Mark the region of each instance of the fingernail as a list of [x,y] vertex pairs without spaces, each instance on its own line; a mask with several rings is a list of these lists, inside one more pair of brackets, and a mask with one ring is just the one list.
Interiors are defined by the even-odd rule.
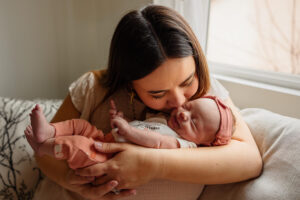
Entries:
[[95,142],[94,144],[96,148],[97,148],[101,149],[102,147],[102,143],[98,142]]
[[116,187],[118,184],[118,182],[116,181],[111,181],[110,184],[111,187]]

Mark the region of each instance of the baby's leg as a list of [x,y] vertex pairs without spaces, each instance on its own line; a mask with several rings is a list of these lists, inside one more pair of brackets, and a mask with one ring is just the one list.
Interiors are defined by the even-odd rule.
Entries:
[[98,139],[99,140],[103,140],[104,136],[103,132],[95,127],[85,120],[81,119],[70,119],[72,120],[68,120],[51,124],[55,129],[55,137],[62,136],[66,136],[77,135],[84,136],[90,138]]
[[95,164],[99,162],[103,162],[107,160],[111,155],[107,154],[102,154],[98,152],[94,149],[94,142],[95,142],[92,138],[88,138],[83,136],[74,135],[76,136],[60,136],[56,138],[50,138],[42,143],[37,143],[34,138],[33,134],[32,129],[28,128],[25,132],[26,137],[29,143],[37,154],[38,156],[47,155],[53,157],[60,160],[67,160],[69,167],[73,169],[81,168]]
[[60,159],[67,160],[69,167],[73,169],[81,168],[92,165],[97,163],[106,161],[110,156],[110,155],[97,152],[94,147],[94,139],[85,137],[85,136],[74,135],[72,136],[60,136],[55,138],[54,149],[54,157],[58,159]]
[[53,126],[48,123],[43,113],[41,107],[40,109],[39,105],[36,105],[34,109],[32,111],[30,115],[32,131],[33,131],[33,137],[37,143],[42,143],[48,139],[51,138],[53,138],[55,134],[55,130]]

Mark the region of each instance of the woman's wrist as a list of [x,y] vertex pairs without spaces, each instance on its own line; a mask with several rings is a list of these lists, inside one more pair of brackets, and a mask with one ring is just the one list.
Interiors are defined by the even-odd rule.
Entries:
[[[154,179],[160,179],[165,178],[165,163],[163,154],[166,149],[149,149],[151,148],[147,149],[144,157],[145,161],[144,167],[148,167],[148,168],[152,175],[151,180]],[[146,158],[148,159],[145,159]]]
[[70,169],[68,167],[66,162],[61,160],[57,160],[52,157],[48,156],[35,156],[37,163],[42,172],[53,181],[64,187],[66,184],[66,178],[65,178],[67,173]]

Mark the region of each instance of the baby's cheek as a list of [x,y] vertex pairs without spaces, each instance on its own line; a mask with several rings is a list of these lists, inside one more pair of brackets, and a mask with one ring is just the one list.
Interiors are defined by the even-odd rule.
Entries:
[[183,131],[182,130],[180,135],[182,135],[180,136],[187,140],[192,141],[194,141],[194,139],[190,133],[190,131],[186,130]]

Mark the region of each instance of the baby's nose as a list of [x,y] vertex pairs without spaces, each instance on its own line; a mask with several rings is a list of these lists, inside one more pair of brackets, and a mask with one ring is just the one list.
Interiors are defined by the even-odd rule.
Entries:
[[186,112],[180,112],[179,115],[179,119],[183,121],[187,121],[188,120],[188,116]]

